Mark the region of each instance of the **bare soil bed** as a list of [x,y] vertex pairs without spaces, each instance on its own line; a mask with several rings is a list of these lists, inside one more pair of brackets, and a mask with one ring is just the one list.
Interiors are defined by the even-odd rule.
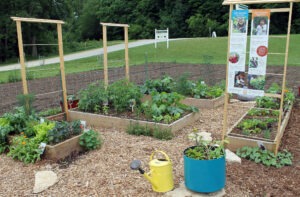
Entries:
[[[41,170],[50,169],[57,173],[59,178],[59,182],[47,190],[37,196],[147,196],[161,196],[164,194],[159,194],[152,191],[151,186],[137,171],[131,171],[129,165],[132,159],[141,159],[143,163],[143,168],[147,171],[149,170],[148,166],[149,158],[152,152],[157,149],[165,151],[173,161],[174,184],[176,188],[183,180],[183,150],[194,143],[188,141],[187,136],[195,127],[201,130],[211,132],[216,139],[221,137],[222,128],[223,108],[219,107],[214,109],[205,109],[201,110],[201,116],[197,122],[190,126],[178,131],[173,139],[169,141],[162,141],[149,137],[128,135],[123,131],[99,129],[104,139],[104,143],[101,149],[84,154],[59,163],[43,160],[35,164],[27,165],[13,160],[5,155],[1,155],[0,160],[0,196],[33,196],[32,191],[34,183],[34,172]],[[300,155],[299,151],[300,147],[299,141],[300,133],[300,106],[298,101],[295,106],[289,125],[286,130],[281,149],[288,148],[294,155],[294,161],[293,166],[280,169],[266,167],[249,161],[243,160],[241,165],[231,164],[227,166],[227,171],[226,196],[262,196],[269,194],[272,196],[300,196],[300,176],[299,172],[300,168]],[[237,103],[229,106],[229,120],[231,127],[252,105],[248,103],[248,107],[243,107]]]

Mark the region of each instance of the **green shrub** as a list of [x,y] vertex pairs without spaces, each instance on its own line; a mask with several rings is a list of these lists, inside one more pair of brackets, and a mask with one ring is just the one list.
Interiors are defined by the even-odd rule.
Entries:
[[95,112],[97,113],[101,112],[102,107],[104,104],[108,104],[108,95],[107,91],[106,91],[103,83],[101,82],[91,83],[86,89],[81,90],[78,95],[79,99],[78,108],[83,111],[91,112]]
[[170,140],[173,138],[173,134],[170,129],[162,129],[157,126],[153,129],[149,128],[146,124],[146,126],[143,126],[137,123],[133,124],[131,124],[127,127],[126,132],[131,135],[135,135],[139,136],[141,135],[145,136],[149,136],[162,140]]
[[138,105],[140,104],[140,100],[142,96],[139,87],[131,83],[126,80],[121,80],[115,82],[109,86],[108,87],[109,102],[116,111],[120,113],[121,112],[127,111],[133,107],[134,105]]
[[102,144],[102,139],[98,132],[93,131],[95,130],[90,130],[88,131],[83,133],[81,137],[80,138],[79,144],[86,150],[93,150],[99,148]]
[[283,152],[278,152],[277,157],[273,152],[266,150],[262,150],[261,148],[257,147],[244,147],[237,150],[237,155],[241,157],[255,162],[256,163],[261,163],[264,165],[269,166],[273,166],[277,168],[280,168],[284,166],[292,165],[292,154],[286,150],[283,150]]
[[154,137],[161,140],[171,140],[173,137],[173,133],[172,133],[171,129],[160,129],[159,127],[155,127],[153,131],[153,137]]
[[139,125],[138,123],[133,124],[129,123],[131,124],[127,127],[126,131],[128,134],[140,136],[141,135],[148,136],[152,136],[152,132],[151,129],[146,126]]

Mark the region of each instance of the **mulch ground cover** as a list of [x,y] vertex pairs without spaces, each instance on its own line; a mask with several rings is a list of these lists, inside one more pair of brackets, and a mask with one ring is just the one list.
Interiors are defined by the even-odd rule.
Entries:
[[[125,131],[121,131],[112,129],[98,129],[104,139],[104,143],[101,149],[82,154],[75,157],[71,157],[57,163],[45,160],[40,161],[35,164],[25,165],[21,162],[15,161],[5,155],[0,155],[0,196],[37,196],[32,194],[32,190],[34,185],[34,177],[35,171],[44,170],[51,170],[58,174],[59,179],[58,183],[40,194],[38,196],[133,196],[162,196],[163,194],[156,193],[152,191],[151,186],[137,171],[130,170],[130,162],[134,159],[141,159],[143,164],[143,170],[149,171],[148,161],[151,154],[154,150],[163,150],[169,155],[173,163],[173,171],[175,187],[178,187],[180,183],[184,180],[183,171],[183,150],[189,146],[194,144],[187,139],[187,135],[192,132],[194,128],[212,133],[214,137],[220,138],[222,131],[223,108],[219,107],[211,110],[206,109],[200,110],[201,116],[194,124],[183,129],[175,133],[175,137],[171,140],[167,141],[161,141],[157,139],[149,137],[128,135]],[[279,169],[268,167],[249,161],[243,159],[241,165],[235,164],[227,164],[227,173],[226,196],[300,196],[300,146],[299,142],[300,132],[300,102],[298,101],[293,110],[292,115],[282,141],[281,150],[285,148],[292,152],[294,156],[293,165]],[[229,126],[233,125],[252,105],[244,103],[241,104],[237,103],[229,106]],[[249,107],[241,107],[241,105]]]

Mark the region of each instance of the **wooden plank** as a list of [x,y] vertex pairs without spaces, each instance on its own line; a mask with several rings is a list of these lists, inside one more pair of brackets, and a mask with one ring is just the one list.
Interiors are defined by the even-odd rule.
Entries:
[[170,124],[158,123],[140,120],[131,119],[123,118],[116,117],[103,115],[90,113],[71,110],[69,110],[70,118],[70,120],[83,120],[87,121],[88,124],[93,127],[106,128],[113,128],[117,129],[124,130],[131,124],[134,124],[138,123],[139,125],[146,126],[150,128],[154,128],[158,127],[162,129],[169,129],[173,132],[175,132],[189,125],[190,125],[197,120],[198,120],[201,115],[200,113],[191,113],[181,118]]
[[226,70],[226,82],[225,95],[224,104],[223,121],[223,127],[222,138],[222,142],[224,141],[225,137],[228,127],[228,104],[229,100],[228,85],[228,77],[229,61],[228,61],[230,54],[230,41],[231,33],[230,35],[231,29],[231,19],[233,7],[233,6],[231,3],[229,10],[229,16],[228,33],[228,37],[227,56],[226,63],[227,61]]
[[130,78],[129,80],[130,76],[129,69],[129,56],[128,41],[128,27],[126,27],[128,26],[124,27],[124,32],[125,48],[125,68],[126,72],[125,70],[126,73],[125,74],[126,78],[129,82]]
[[[288,12],[291,10],[288,8],[271,8],[273,9],[269,9],[271,13],[279,13]],[[250,9],[249,12],[250,13],[254,12],[252,11],[256,9]]]
[[103,26],[119,27],[129,27],[129,25],[128,24],[124,24],[110,23],[105,23],[101,22],[100,24]]
[[300,0],[224,0],[223,3],[223,5],[227,5],[240,4],[260,4],[277,3],[283,3],[296,2],[300,2]]
[[19,55],[21,67],[21,73],[23,89],[23,95],[28,94],[28,89],[26,75],[26,70],[24,54],[23,44],[22,31],[21,25],[21,21],[16,21],[17,31],[18,45],[19,51]]
[[45,19],[31,18],[15,17],[11,17],[12,20],[17,21],[27,22],[38,23],[47,23],[60,24],[64,24],[64,21],[60,20]]
[[107,46],[107,28],[104,24],[102,28],[103,38],[103,56],[104,72],[104,83],[106,89],[108,85],[108,63]]
[[[278,125],[278,129],[277,136],[280,135],[280,132],[282,120],[282,115],[284,102],[284,98],[286,85],[286,76],[287,72],[288,58],[289,50],[290,38],[291,24],[292,18],[293,4],[291,1],[290,6],[290,10],[289,14],[288,27],[286,45],[286,52],[284,66],[283,78],[282,87],[281,100],[280,105],[280,109]],[[279,147],[281,138],[277,138],[276,143],[276,147],[275,154],[277,154]]]
[[263,95],[268,97],[275,98],[280,98],[281,100],[281,95],[280,94],[276,94],[266,93]]
[[181,103],[182,103],[186,105],[193,106],[201,109],[205,108],[206,109],[213,109],[220,106],[224,104],[224,95],[223,95],[219,97],[214,99],[200,99],[188,97],[182,100]]
[[68,108],[67,101],[67,95],[66,80],[65,76],[64,59],[63,46],[62,29],[62,24],[58,22],[57,27],[58,41],[58,45],[60,61],[61,80],[62,84],[63,98],[63,105],[66,115],[66,120],[69,120]]

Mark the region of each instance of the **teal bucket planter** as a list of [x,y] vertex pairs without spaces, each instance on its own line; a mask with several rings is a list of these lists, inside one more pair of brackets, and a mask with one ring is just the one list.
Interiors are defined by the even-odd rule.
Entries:
[[205,193],[210,193],[218,191],[225,187],[226,177],[226,165],[225,154],[222,158],[211,160],[198,160],[190,158],[185,155],[186,150],[185,148],[184,155],[184,173],[185,185],[188,189],[196,192]]

